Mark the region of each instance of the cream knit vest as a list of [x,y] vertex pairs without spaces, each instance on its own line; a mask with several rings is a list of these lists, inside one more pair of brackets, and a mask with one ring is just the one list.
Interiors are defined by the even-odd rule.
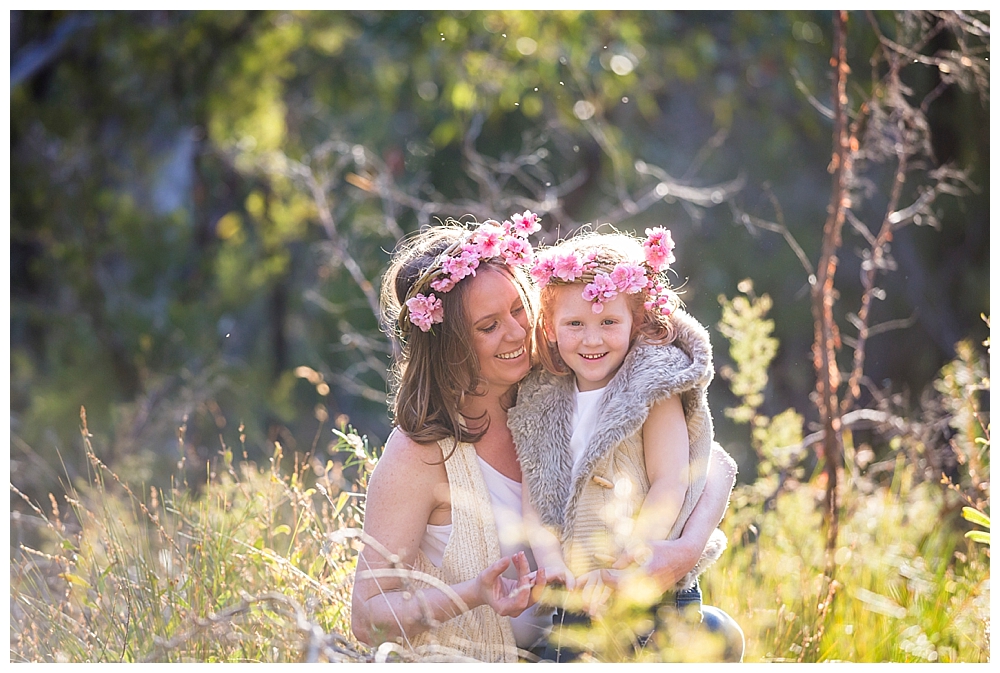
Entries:
[[[472,443],[458,443],[451,457],[445,461],[451,500],[452,531],[444,553],[441,567],[434,566],[422,551],[418,553],[414,569],[433,576],[451,585],[473,579],[483,570],[501,557],[497,531],[488,491]],[[410,640],[417,651],[433,651],[435,645],[457,650],[466,656],[487,662],[518,662],[517,648],[509,617],[501,617],[489,605],[483,605],[449,620]],[[451,452],[453,439],[438,441],[444,456]]]

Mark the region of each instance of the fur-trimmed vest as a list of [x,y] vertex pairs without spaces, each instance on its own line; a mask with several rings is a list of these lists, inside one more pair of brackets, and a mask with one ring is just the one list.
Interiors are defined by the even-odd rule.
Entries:
[[[598,567],[608,568],[629,543],[633,523],[649,488],[643,456],[642,428],[652,404],[679,394],[685,415],[690,446],[690,481],[681,509],[667,539],[677,539],[705,486],[713,438],[713,426],[707,402],[707,388],[714,374],[710,341],[706,329],[687,313],[678,310],[673,317],[678,333],[671,345],[635,345],[607,387],[599,405],[597,426],[584,453],[578,472],[574,475],[570,443],[575,405],[575,385],[573,376],[557,376],[544,371],[533,371],[519,387],[517,405],[508,411],[508,425],[514,438],[525,486],[542,523],[551,528],[562,541],[565,561],[575,576]],[[675,588],[689,588],[702,571],[722,554],[726,546],[725,534],[715,530],[697,566]]]

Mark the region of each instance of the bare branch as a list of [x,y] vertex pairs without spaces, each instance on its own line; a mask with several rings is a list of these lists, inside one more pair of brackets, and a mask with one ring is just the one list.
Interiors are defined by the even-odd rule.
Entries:
[[782,223],[776,223],[753,216],[739,208],[735,204],[731,204],[735,222],[742,224],[752,233],[752,228],[756,227],[781,234],[795,254],[807,274],[809,284],[814,285],[816,278],[815,271],[810,261],[802,248],[786,226]]
[[792,68],[790,72],[794,80],[796,87],[806,98],[809,103],[823,116],[832,120],[834,117],[834,112],[828,107],[824,105],[811,93],[795,68]]

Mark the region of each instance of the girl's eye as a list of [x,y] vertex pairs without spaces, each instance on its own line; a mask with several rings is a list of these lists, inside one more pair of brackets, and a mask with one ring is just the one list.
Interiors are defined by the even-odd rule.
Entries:
[[605,319],[603,322],[604,325],[611,325],[615,324],[615,321],[616,320],[608,318],[610,319]]
[[575,327],[581,326],[582,325],[582,321],[573,320],[575,321],[570,321],[569,325]]
[[513,309],[511,313],[513,314],[511,315],[518,315],[524,311],[524,309],[523,305],[519,305]]
[[495,330],[499,323],[495,321],[486,327],[479,328],[481,329],[479,330],[485,333],[489,333]]

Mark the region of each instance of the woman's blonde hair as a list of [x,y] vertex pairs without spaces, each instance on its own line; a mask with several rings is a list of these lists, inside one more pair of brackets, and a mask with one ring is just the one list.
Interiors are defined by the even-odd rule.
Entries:
[[[466,418],[459,410],[466,395],[483,394],[479,362],[474,350],[472,328],[467,316],[466,299],[470,279],[461,280],[449,292],[439,293],[446,319],[426,332],[399,324],[400,308],[416,282],[421,281],[424,273],[449,246],[469,234],[469,227],[449,219],[445,224],[426,229],[400,241],[393,253],[381,287],[383,327],[397,345],[397,356],[391,371],[389,402],[394,422],[407,436],[419,443],[427,443],[450,437],[466,442],[476,442],[484,435],[489,425],[489,418]],[[479,274],[487,266],[509,277],[521,296],[529,321],[534,322],[537,293],[521,268],[507,266],[498,259],[480,263]]]
[[[553,277],[540,293],[538,318],[534,330],[535,360],[551,373],[558,375],[567,375],[572,372],[565,364],[559,354],[557,344],[547,338],[547,326],[550,321],[557,288],[570,285],[579,287],[582,293],[584,286],[593,281],[596,273],[610,273],[618,263],[627,262],[638,264],[645,259],[641,242],[631,235],[619,232],[608,233],[584,232],[556,244],[553,249],[575,253],[582,258],[593,251],[598,266],[570,283]],[[675,339],[675,328],[670,317],[656,310],[649,310],[644,305],[646,296],[644,292],[625,295],[632,312],[633,321],[629,349],[633,346],[637,338],[642,337],[645,342],[659,344],[669,344]]]

